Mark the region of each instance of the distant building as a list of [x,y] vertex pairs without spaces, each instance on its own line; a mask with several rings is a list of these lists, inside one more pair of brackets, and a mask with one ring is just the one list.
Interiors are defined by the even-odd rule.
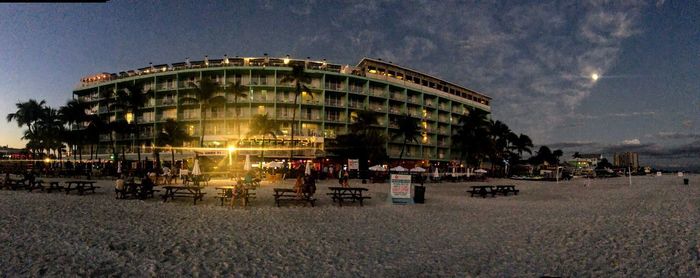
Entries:
[[615,153],[613,157],[614,159],[614,166],[619,167],[630,167],[634,169],[635,169],[639,168],[638,155],[638,153],[634,152],[625,152],[623,153]]

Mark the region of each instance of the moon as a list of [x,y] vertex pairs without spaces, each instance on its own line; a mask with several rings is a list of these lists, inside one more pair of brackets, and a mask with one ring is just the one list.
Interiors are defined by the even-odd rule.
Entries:
[[594,81],[597,81],[598,80],[600,76],[596,73],[592,73],[591,75],[591,79]]

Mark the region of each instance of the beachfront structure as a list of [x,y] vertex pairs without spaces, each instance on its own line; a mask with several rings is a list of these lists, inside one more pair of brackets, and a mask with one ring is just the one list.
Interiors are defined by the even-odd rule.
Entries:
[[[305,59],[265,57],[209,59],[157,65],[116,73],[102,73],[84,77],[73,93],[74,98],[89,104],[89,113],[98,115],[107,122],[122,118],[132,121],[136,116],[139,127],[139,142],[126,133],[114,136],[117,148],[125,147],[127,152],[134,152],[136,147],[142,147],[142,153],[148,153],[162,124],[170,117],[185,125],[186,132],[196,137],[200,136],[200,125],[204,125],[204,147],[212,148],[204,153],[224,154],[227,147],[236,145],[240,138],[240,146],[259,146],[261,136],[247,136],[252,117],[258,114],[268,114],[270,118],[279,122],[281,131],[276,138],[267,137],[265,158],[289,158],[290,134],[295,95],[293,84],[282,80],[284,76],[291,74],[293,66],[302,66],[310,79],[307,90],[297,98],[296,123],[294,139],[299,150],[294,153],[296,158],[315,158],[325,156],[324,144],[347,131],[352,121],[352,115],[360,110],[369,110],[378,112],[379,127],[390,137],[398,131],[397,118],[404,114],[419,119],[423,133],[419,142],[411,142],[405,151],[404,158],[414,160],[447,161],[458,157],[458,153],[451,149],[450,137],[455,132],[461,116],[467,114],[470,107],[490,112],[490,97],[451,82],[379,59],[364,58],[355,67]],[[226,102],[206,109],[205,121],[201,123],[200,107],[198,103],[181,101],[194,95],[193,84],[197,84],[205,77],[225,88],[237,82],[245,87],[247,96],[234,102],[234,96],[220,90],[216,93],[225,98]],[[111,108],[116,92],[129,84],[137,84],[149,92],[144,106],[135,115]],[[386,148],[390,157],[398,159],[403,140],[388,140]],[[100,151],[105,154],[110,152],[110,134],[100,134]],[[185,145],[198,147],[198,140],[193,140]]]
[[633,169],[637,169],[639,168],[638,153],[634,152],[625,152],[621,153],[616,153],[612,156],[614,161],[613,165],[617,167],[630,167]]

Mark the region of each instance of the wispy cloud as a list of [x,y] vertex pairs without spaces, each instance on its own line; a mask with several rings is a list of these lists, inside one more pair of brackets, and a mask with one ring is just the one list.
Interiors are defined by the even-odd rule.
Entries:
[[660,132],[654,136],[657,138],[662,139],[676,139],[674,140],[681,139],[700,139],[700,134],[696,133],[690,133],[670,132]]

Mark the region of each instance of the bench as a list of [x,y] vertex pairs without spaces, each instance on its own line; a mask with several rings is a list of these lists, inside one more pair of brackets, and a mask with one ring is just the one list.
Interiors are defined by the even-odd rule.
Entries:
[[251,199],[255,199],[256,197],[255,187],[245,187],[239,190],[234,187],[217,187],[216,189],[220,190],[215,197],[220,200],[220,204],[223,206],[225,202],[231,201],[234,196],[234,190],[238,190],[237,194],[236,199],[242,199],[244,202],[244,206],[247,206],[250,202]]
[[302,192],[301,196],[297,196],[297,195],[294,189],[284,188],[274,188],[274,195],[276,206],[279,207],[281,202],[300,202],[304,204],[305,207],[307,202],[313,207],[315,204],[316,199],[313,197],[313,193]]

